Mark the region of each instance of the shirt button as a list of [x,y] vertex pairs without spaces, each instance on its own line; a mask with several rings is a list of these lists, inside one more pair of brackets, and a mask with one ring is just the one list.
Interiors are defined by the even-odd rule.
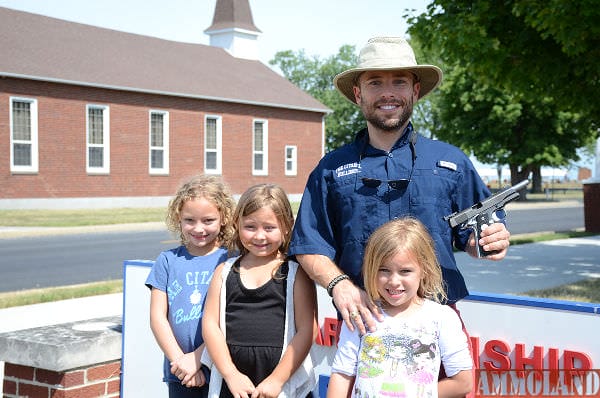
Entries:
[[388,153],[388,155],[386,155],[390,158],[393,158],[393,154],[392,153]]

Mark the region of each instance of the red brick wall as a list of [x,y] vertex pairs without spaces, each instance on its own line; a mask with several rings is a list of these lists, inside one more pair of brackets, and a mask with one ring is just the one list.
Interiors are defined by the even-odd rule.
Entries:
[[8,363],[5,363],[5,370],[3,388],[4,398],[26,397],[31,398],[83,398],[106,397],[120,397],[120,360],[84,368],[59,372]]
[[[193,174],[203,172],[204,117],[208,114],[222,116],[223,144],[223,177],[235,193],[240,193],[254,183],[269,182],[280,184],[290,194],[302,193],[307,176],[321,157],[322,139],[322,114],[302,111],[146,94],[7,78],[0,78],[0,169],[1,199],[14,198],[52,198],[130,196],[171,196],[181,180]],[[9,101],[10,95],[38,100],[39,172],[35,174],[12,174],[10,170],[10,150]],[[110,175],[90,175],[86,173],[86,107],[88,103],[109,106],[110,120]],[[148,171],[148,135],[150,110],[168,111],[170,126],[170,172],[168,176],[150,175]],[[252,124],[254,119],[265,119],[268,123],[269,170],[267,176],[252,176]],[[286,145],[296,145],[298,149],[298,174],[294,177],[284,176],[284,149]]]
[[578,181],[582,181],[588,179],[590,179],[592,176],[592,170],[588,168],[584,167],[579,167],[578,170],[578,175],[577,179]]

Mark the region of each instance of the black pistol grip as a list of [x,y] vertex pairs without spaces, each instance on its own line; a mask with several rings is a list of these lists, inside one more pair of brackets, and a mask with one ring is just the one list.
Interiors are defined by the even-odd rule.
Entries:
[[[479,258],[488,256],[497,253],[497,251],[487,251],[483,249],[483,246],[480,246],[478,242],[481,236],[481,232],[486,228],[491,225],[497,222],[501,222],[504,218],[496,214],[496,210],[491,212],[487,212],[477,215],[475,220],[476,222],[476,230],[475,232],[477,252]],[[499,209],[498,212],[504,213],[503,209]]]
[[476,227],[475,235],[477,252],[478,258],[485,257],[494,253],[493,251],[485,251],[482,246],[480,246],[478,242],[481,236],[481,232],[486,228],[495,222],[492,211],[492,213],[483,213],[476,216],[476,224],[475,229]]

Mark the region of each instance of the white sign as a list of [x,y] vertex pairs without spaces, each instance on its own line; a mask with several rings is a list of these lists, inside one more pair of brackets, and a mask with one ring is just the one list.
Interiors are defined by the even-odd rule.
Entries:
[[[485,293],[474,293],[466,299],[460,301],[458,307],[477,351],[480,369],[486,366],[517,368],[520,363],[532,367],[541,362],[543,368],[552,367],[554,361],[559,369],[574,368],[600,368],[600,340],[596,337],[600,327],[600,304],[591,304]],[[144,284],[154,261],[126,261],[124,265],[123,348],[121,386],[121,398],[161,398],[167,395],[165,383],[162,382],[162,352],[158,347],[149,326],[149,313],[150,291]],[[316,396],[324,397],[332,360],[335,353],[335,340],[337,324],[336,312],[325,290],[319,287],[317,291],[321,332],[312,351],[317,362],[316,373],[321,375]],[[565,366],[565,358],[572,364]]]

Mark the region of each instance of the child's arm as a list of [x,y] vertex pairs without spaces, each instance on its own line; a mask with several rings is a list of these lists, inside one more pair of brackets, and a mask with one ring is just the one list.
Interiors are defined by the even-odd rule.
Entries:
[[222,275],[224,264],[220,264],[216,269],[213,275],[206,298],[202,320],[202,332],[206,348],[207,349],[216,368],[220,372],[230,391],[234,397],[250,395],[255,388],[251,380],[237,369],[232,360],[226,342],[225,337],[220,327],[219,319],[220,315],[220,299],[222,279]]
[[467,336],[464,330],[460,319],[457,313],[450,306],[442,305],[443,312],[440,316],[441,320],[440,324],[445,326],[440,331],[440,338],[439,342],[442,361],[447,375],[452,375],[438,381],[438,397],[463,397],[467,394],[474,388],[473,363],[472,355],[469,348]]
[[335,372],[333,372],[330,377],[327,389],[327,398],[351,397],[352,387],[354,384],[355,376],[350,376]]
[[195,361],[194,353],[184,354],[177,342],[167,318],[168,306],[167,293],[153,287],[151,291],[150,314],[150,326],[152,331],[159,346],[171,364],[178,361],[186,365],[175,372],[171,369],[172,373],[182,381],[182,384],[186,384],[200,368],[199,362],[192,364]]
[[283,386],[300,366],[308,354],[318,332],[316,304],[316,291],[314,283],[300,267],[298,267],[294,283],[293,294],[296,333],[288,345],[279,363],[271,374],[257,386],[254,396],[277,396],[281,391]]
[[440,398],[463,397],[473,389],[473,379],[471,370],[464,370],[458,372],[456,375],[442,379],[438,383],[438,397]]

